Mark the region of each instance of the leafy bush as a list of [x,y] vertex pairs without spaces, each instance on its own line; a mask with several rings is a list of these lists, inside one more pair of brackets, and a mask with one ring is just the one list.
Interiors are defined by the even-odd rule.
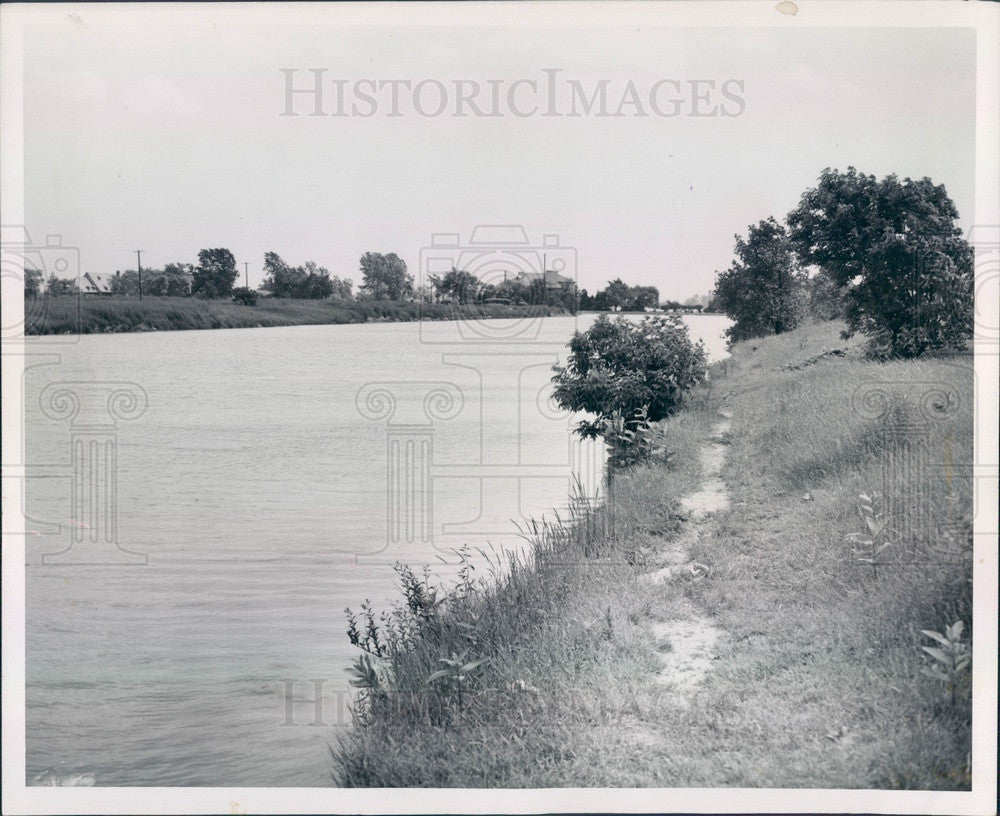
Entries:
[[601,315],[587,331],[576,333],[570,342],[570,354],[567,365],[554,367],[554,396],[558,404],[565,409],[596,414],[598,419],[581,421],[577,429],[581,436],[594,438],[616,417],[625,418],[624,427],[633,432],[643,419],[653,423],[669,416],[679,407],[685,393],[705,379],[707,368],[704,344],[691,342],[687,327],[677,315],[647,317],[638,322]]
[[635,416],[634,427],[630,428],[620,413],[600,421],[600,434],[607,444],[609,472],[625,469],[658,458],[665,463],[671,459],[671,452],[667,449],[664,431],[649,422],[647,413],[644,409]]
[[256,306],[258,302],[258,293],[247,287],[238,287],[233,290],[233,301],[237,303],[241,303],[248,306]]

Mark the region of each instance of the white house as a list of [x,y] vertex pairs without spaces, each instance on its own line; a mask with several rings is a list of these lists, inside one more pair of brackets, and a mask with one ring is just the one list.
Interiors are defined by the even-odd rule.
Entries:
[[88,272],[83,275],[80,280],[80,289],[82,294],[99,295],[108,295],[112,294],[111,281],[111,276],[107,275],[102,275]]

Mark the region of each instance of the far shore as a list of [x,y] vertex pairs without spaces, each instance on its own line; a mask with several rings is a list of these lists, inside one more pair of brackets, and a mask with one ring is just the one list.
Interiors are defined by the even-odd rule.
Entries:
[[455,304],[362,300],[306,300],[267,298],[252,306],[221,299],[211,300],[187,297],[146,297],[141,301],[130,297],[72,296],[44,297],[25,300],[25,335],[44,335],[91,334],[312,325],[356,324],[381,322],[443,321],[466,319],[504,319],[571,314],[565,308],[554,306],[488,304]]
[[[361,300],[306,300],[266,298],[253,307],[223,299],[211,300],[187,297],[147,297],[140,301],[133,297],[67,296],[25,299],[25,334],[31,336],[273,327],[282,326],[358,324],[380,322],[444,321],[468,319],[512,319],[528,317],[570,315],[571,311],[559,306],[520,304],[458,304]],[[617,314],[644,315],[649,312],[620,312]],[[711,315],[716,313],[691,311],[681,313]]]

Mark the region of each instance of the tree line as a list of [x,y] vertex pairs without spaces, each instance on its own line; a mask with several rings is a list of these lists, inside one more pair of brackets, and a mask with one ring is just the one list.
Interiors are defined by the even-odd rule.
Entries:
[[959,212],[943,186],[926,177],[916,180],[889,175],[880,180],[850,167],[844,172],[827,168],[782,223],[772,216],[749,227],[746,237],[735,235],[735,257],[729,268],[718,273],[710,308],[724,312],[735,321],[727,333],[735,341],[788,331],[810,316],[822,319],[842,318],[847,323],[846,338],[857,332],[868,336],[868,353],[878,357],[914,357],[939,348],[965,349],[973,335],[974,252],[956,224]]

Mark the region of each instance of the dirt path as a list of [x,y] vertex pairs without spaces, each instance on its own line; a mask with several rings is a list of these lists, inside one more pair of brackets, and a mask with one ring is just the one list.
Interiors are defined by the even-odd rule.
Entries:
[[[729,493],[720,475],[726,448],[724,437],[730,426],[730,414],[720,411],[720,420],[713,428],[713,435],[701,447],[702,481],[700,489],[682,498],[681,507],[688,515],[681,532],[660,555],[661,567],[647,575],[655,585],[681,578],[698,580],[708,575],[708,567],[690,560],[690,548],[702,536],[713,513],[729,508]],[[699,684],[710,670],[722,632],[711,619],[701,614],[690,600],[680,597],[678,610],[672,614],[671,620],[652,623],[652,631],[663,665],[657,676],[657,681],[674,689],[677,704],[686,705]]]

